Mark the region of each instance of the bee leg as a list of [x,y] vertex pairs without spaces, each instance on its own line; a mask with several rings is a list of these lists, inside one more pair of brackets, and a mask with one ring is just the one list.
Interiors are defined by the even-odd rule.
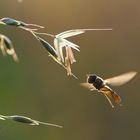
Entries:
[[114,106],[109,98],[106,94],[104,94],[106,98],[110,104],[113,109],[114,107]]
[[94,91],[96,89],[92,88],[91,87],[90,91]]

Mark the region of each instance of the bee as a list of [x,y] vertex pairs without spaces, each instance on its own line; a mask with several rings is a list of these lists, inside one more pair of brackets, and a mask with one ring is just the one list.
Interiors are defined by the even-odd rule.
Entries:
[[109,87],[109,85],[116,86],[120,86],[126,83],[132,79],[137,73],[138,72],[132,71],[130,72],[128,72],[111,78],[103,80],[103,79],[95,74],[88,74],[87,77],[87,82],[85,83],[80,83],[80,85],[86,88],[90,89],[90,91],[92,91],[96,90],[104,95],[112,107],[113,109],[114,107],[114,105],[113,105],[111,100],[110,99],[114,100],[115,103],[121,105],[121,97],[113,90]]

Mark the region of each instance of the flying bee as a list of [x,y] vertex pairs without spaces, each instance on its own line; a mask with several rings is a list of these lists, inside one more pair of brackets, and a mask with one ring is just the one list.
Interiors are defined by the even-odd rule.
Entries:
[[81,83],[80,85],[86,88],[90,89],[90,91],[96,90],[104,95],[105,95],[106,98],[109,102],[113,109],[114,107],[114,106],[111,101],[110,99],[114,100],[115,103],[121,105],[121,98],[115,91],[111,89],[108,85],[116,86],[120,86],[126,83],[132,79],[137,73],[138,72],[131,71],[133,72],[129,72],[107,79],[103,80],[103,79],[95,74],[91,74],[87,75],[87,82],[85,83]]

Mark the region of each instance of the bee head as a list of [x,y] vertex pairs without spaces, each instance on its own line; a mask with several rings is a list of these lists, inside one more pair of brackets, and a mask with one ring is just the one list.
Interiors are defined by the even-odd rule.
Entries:
[[97,77],[97,75],[93,74],[87,75],[88,77],[87,78],[87,82],[90,83],[94,83]]

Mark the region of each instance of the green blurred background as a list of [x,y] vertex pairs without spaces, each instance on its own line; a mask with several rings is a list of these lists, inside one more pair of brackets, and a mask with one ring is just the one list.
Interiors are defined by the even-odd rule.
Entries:
[[[29,23],[34,23],[45,26],[46,28],[40,31],[56,34],[66,30],[80,28],[113,28],[113,31],[100,31],[86,32],[85,34],[71,38],[69,39],[80,46],[80,53],[75,52],[75,56],[78,62],[73,65],[73,71],[80,79],[76,80],[72,77],[67,77],[65,70],[48,57],[48,54],[31,34],[18,28],[0,25],[0,33],[7,35],[12,41],[20,59],[20,63],[15,63],[10,56],[6,57],[0,56],[0,114],[9,115],[19,114],[27,116],[37,120],[63,125],[64,129],[42,126],[29,126],[9,121],[0,121],[0,140],[119,140],[125,140],[140,139],[140,112],[139,103],[140,99],[139,88],[139,74],[129,83],[121,87],[114,87],[115,91],[122,96],[122,107],[117,107],[113,110],[103,95],[91,92],[79,86],[79,83],[85,81],[87,73],[95,73],[104,78],[115,76],[128,71],[135,70],[139,72],[140,50],[140,1],[136,0],[103,0],[35,0],[23,0],[22,4],[16,0],[0,0],[0,18],[9,17]],[[53,40],[48,37],[50,44]]]

